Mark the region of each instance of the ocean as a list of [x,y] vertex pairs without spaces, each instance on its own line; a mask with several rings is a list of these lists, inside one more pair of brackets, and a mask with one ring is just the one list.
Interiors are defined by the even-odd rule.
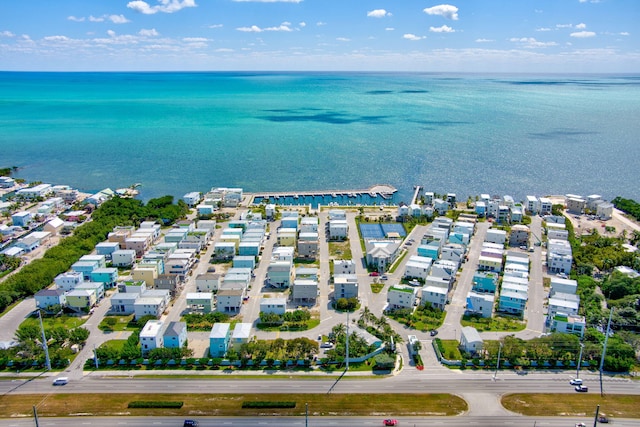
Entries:
[[277,72],[147,73],[37,73],[1,72],[0,77],[0,167],[18,166],[17,178],[67,185],[89,192],[107,187],[118,188],[140,183],[140,198],[145,199],[170,194],[178,198],[190,191],[206,192],[213,187],[242,187],[247,192],[363,189],[376,184],[390,184],[398,189],[393,202],[410,201],[415,184],[437,193],[455,192],[460,200],[483,193],[512,196],[521,201],[526,195],[599,194],[608,199],[618,196],[640,200],[639,176],[640,156],[640,75],[495,75],[408,73],[283,73]]

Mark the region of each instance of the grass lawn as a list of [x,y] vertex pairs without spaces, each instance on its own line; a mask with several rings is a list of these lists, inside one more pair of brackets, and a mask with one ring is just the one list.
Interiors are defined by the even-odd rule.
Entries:
[[371,289],[373,293],[380,293],[384,287],[384,283],[380,282],[376,282],[378,283],[371,283]]
[[471,317],[465,315],[461,320],[461,326],[471,326],[475,328],[480,332],[485,331],[496,331],[515,332],[524,330],[526,327],[526,322],[513,318],[496,315],[492,318],[487,318]]
[[389,273],[394,273],[397,268],[401,263],[403,259],[407,256],[408,252],[409,251],[403,251],[401,255],[396,260],[390,268],[389,271]]
[[350,244],[349,240],[340,242],[329,241],[329,254],[331,258],[336,259],[352,259],[352,254]]
[[[119,316],[115,315],[107,316],[102,320],[99,326],[99,329],[105,331],[119,331],[135,329],[129,325],[133,320],[134,314],[126,316]],[[107,320],[109,319],[114,319],[118,322],[114,323],[113,324],[113,320]]]
[[[73,329],[80,326],[86,322],[87,318],[72,316],[64,315],[54,317],[43,317],[43,326],[47,329],[55,327],[62,327],[66,329]],[[33,326],[40,327],[39,320],[37,317],[27,317],[20,325],[28,325]]]
[[121,340],[116,339],[112,340],[109,340],[100,345],[100,348],[110,348],[118,351],[119,352],[122,350],[127,340]]
[[528,416],[571,416],[594,417],[596,406],[600,404],[600,412],[614,419],[618,417],[623,418],[640,418],[640,395],[607,395],[603,397],[596,393],[592,394],[587,393],[563,394],[508,394],[503,396],[501,400],[503,406],[508,410]]
[[442,355],[449,360],[459,360],[463,358],[458,347],[459,344],[457,340],[440,340],[442,347]]
[[[311,416],[368,416],[379,415],[382,410],[386,414],[400,416],[451,416],[460,415],[468,409],[467,403],[459,397],[447,394],[302,394],[251,394],[247,395],[235,394],[152,394],[147,393],[131,394],[107,393],[103,394],[63,394],[3,395],[0,410],[0,418],[31,417],[33,413],[33,406],[37,404],[39,417],[59,417],[83,414],[94,416],[118,416],[124,414],[128,416],[178,416],[182,417],[205,416],[255,416],[264,415],[265,409],[250,408],[242,409],[242,401],[296,401],[295,408],[276,408],[267,410],[270,416],[304,416],[306,402]],[[185,403],[181,409],[139,409],[127,408],[130,401],[181,401]]]

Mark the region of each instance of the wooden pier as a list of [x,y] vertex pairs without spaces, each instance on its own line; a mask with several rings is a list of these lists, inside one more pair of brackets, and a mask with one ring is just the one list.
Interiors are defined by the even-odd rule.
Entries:
[[379,197],[385,200],[390,200],[397,191],[396,187],[386,184],[378,184],[366,189],[348,190],[325,190],[303,191],[275,192],[270,192],[252,193],[250,203],[252,204],[255,199],[275,199],[289,197],[294,199],[298,199],[301,197],[331,197],[335,198],[340,197],[348,197],[355,198],[362,195],[368,195],[374,198]]

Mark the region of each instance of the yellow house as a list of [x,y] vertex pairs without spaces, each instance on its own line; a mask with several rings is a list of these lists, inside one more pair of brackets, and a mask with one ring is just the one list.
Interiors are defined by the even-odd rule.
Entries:
[[96,294],[94,290],[86,289],[79,290],[73,290],[67,293],[66,297],[67,305],[70,308],[78,312],[83,311],[87,311],[96,304],[97,298]]
[[158,276],[158,272],[156,268],[151,266],[145,267],[140,267],[136,266],[132,271],[131,274],[133,281],[143,281],[150,286],[153,286],[155,280]]
[[277,246],[283,246],[296,247],[297,240],[296,229],[292,228],[280,228],[277,233]]

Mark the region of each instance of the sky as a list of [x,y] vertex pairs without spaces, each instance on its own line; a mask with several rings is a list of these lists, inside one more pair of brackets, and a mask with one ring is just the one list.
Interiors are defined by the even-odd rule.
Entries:
[[33,71],[319,71],[509,72],[586,73],[640,73],[640,0],[455,0],[444,2],[420,0],[15,0],[0,4],[0,70]]

